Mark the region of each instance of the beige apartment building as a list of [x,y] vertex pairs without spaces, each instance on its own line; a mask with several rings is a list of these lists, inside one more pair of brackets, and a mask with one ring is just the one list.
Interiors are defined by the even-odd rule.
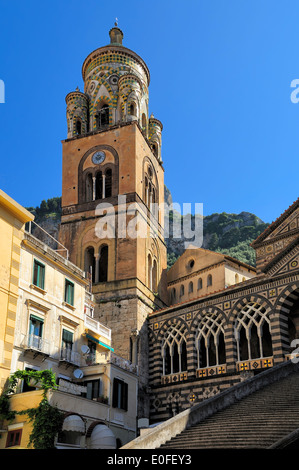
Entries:
[[[61,432],[57,435],[55,447],[60,448],[114,448],[119,447],[136,436],[137,386],[137,367],[114,354],[111,344],[111,330],[93,318],[94,302],[85,273],[67,259],[67,252],[61,245],[55,250],[42,241],[33,236],[29,231],[24,231],[23,240],[20,245],[20,257],[18,286],[16,292],[16,318],[12,346],[11,368],[7,372],[51,370],[55,375],[58,388],[47,393],[49,402],[65,414]],[[13,422],[2,422],[1,430],[0,448],[27,448],[32,427],[25,415],[17,415]],[[15,394],[10,401],[12,409],[17,411],[38,406],[42,397],[42,391],[36,386],[28,385],[25,380],[20,380]]]

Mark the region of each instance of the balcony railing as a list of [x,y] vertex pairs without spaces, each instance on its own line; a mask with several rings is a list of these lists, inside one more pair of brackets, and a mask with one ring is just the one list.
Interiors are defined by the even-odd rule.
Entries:
[[111,330],[107,327],[106,327],[96,320],[85,314],[84,317],[84,322],[85,326],[97,334],[102,336],[110,340],[111,340]]
[[81,356],[80,354],[75,352],[68,348],[61,348],[60,351],[60,360],[63,361],[80,366],[81,364]]
[[110,355],[110,362],[125,370],[129,371],[133,373],[138,374],[138,366],[131,363],[132,362],[121,357],[116,355],[115,353],[111,352]]
[[41,353],[43,353],[49,355],[50,353],[50,345],[49,341],[46,340],[39,336],[33,335],[34,334],[29,334],[25,336],[24,335],[22,340],[21,341],[21,346],[27,349],[35,350]]

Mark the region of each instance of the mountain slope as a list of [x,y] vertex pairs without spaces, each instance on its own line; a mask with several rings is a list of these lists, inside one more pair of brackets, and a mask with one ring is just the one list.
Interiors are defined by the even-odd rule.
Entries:
[[[203,217],[203,248],[227,254],[241,261],[249,264],[255,267],[255,251],[248,245],[262,233],[269,224],[265,223],[255,215],[247,212],[242,212],[239,214],[229,214],[224,212],[220,214],[216,213]],[[41,201],[40,206],[26,208],[35,215],[35,222],[42,227],[56,239],[58,236],[58,231],[61,215],[61,197],[57,197]],[[183,233],[183,223],[184,217],[175,211],[170,211],[169,218],[169,237],[165,240],[167,248],[168,264],[169,268],[184,251],[186,238]],[[180,223],[182,228],[180,238],[173,238],[173,227],[174,221]],[[172,198],[169,190],[165,185],[165,202],[170,206],[172,202]],[[195,224],[195,218],[193,214],[191,217],[191,229],[194,230]],[[32,231],[37,235],[36,228]],[[40,232],[38,238],[42,237]]]

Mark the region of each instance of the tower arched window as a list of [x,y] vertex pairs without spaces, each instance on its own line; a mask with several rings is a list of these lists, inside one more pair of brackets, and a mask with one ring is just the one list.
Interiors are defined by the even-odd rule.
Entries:
[[111,197],[112,193],[112,171],[111,169],[107,169],[105,173],[105,197]]
[[197,286],[197,290],[201,290],[203,286],[202,282],[202,278],[199,278],[198,281]]
[[94,248],[90,246],[85,249],[84,258],[84,271],[90,276],[93,283],[95,282],[95,263]]
[[237,344],[238,361],[267,357],[272,356],[273,352],[271,335],[270,322],[265,308],[257,303],[248,303],[238,314],[235,324],[235,336]]
[[148,205],[148,179],[145,175],[144,190],[144,200],[146,205]]
[[152,150],[155,156],[158,156],[158,144],[156,143],[154,143],[151,145],[152,149]]
[[101,171],[99,171],[96,173],[95,186],[95,199],[102,199],[103,195],[103,176]]
[[89,202],[93,200],[93,180],[91,172],[86,175],[85,184],[85,202]]
[[189,284],[188,291],[189,295],[191,293],[193,293],[193,283],[192,280]]
[[186,371],[187,369],[187,352],[185,331],[185,327],[183,324],[179,326],[171,326],[167,332],[166,332],[162,347],[163,371],[163,375],[166,375]]
[[154,258],[152,272],[152,290],[155,292],[157,292],[158,288],[157,283],[157,274],[158,276],[157,269],[157,262]]
[[99,282],[107,282],[108,278],[108,246],[106,245],[102,245],[99,250],[99,271],[98,278]]
[[82,124],[80,119],[77,119],[75,125],[75,132],[78,136],[79,135],[82,133]]
[[153,169],[149,165],[146,172],[145,170],[144,181],[144,202],[146,206],[150,209],[155,217],[158,217],[158,192],[154,174]]
[[81,135],[82,129],[82,124],[80,119],[77,119],[75,126],[75,132],[77,135]]
[[109,125],[109,106],[106,104],[104,104],[98,111],[95,117],[96,119],[96,125],[97,129],[99,129],[108,125]]
[[207,278],[207,286],[212,286],[212,276],[210,273]]
[[202,368],[224,364],[226,360],[224,334],[224,317],[218,312],[207,315],[204,316],[198,326],[196,337],[196,344],[198,368]]
[[142,115],[142,128],[145,133],[146,130],[146,116],[144,112]]
[[137,116],[137,107],[135,103],[133,102],[130,103],[129,111],[131,116]]
[[148,285],[149,289],[153,290],[152,289],[152,259],[150,254],[148,254]]

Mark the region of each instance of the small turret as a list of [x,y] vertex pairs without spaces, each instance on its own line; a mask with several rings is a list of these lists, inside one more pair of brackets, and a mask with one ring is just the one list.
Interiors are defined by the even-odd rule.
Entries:
[[159,162],[161,162],[161,155],[162,137],[162,133],[163,127],[162,123],[151,114],[149,121],[149,126],[148,139],[150,143],[152,150]]
[[67,106],[67,122],[68,132],[67,137],[69,138],[73,137],[77,135],[86,134],[88,131],[88,123],[89,103],[88,96],[80,91],[78,86],[75,91],[69,93],[65,98]]

